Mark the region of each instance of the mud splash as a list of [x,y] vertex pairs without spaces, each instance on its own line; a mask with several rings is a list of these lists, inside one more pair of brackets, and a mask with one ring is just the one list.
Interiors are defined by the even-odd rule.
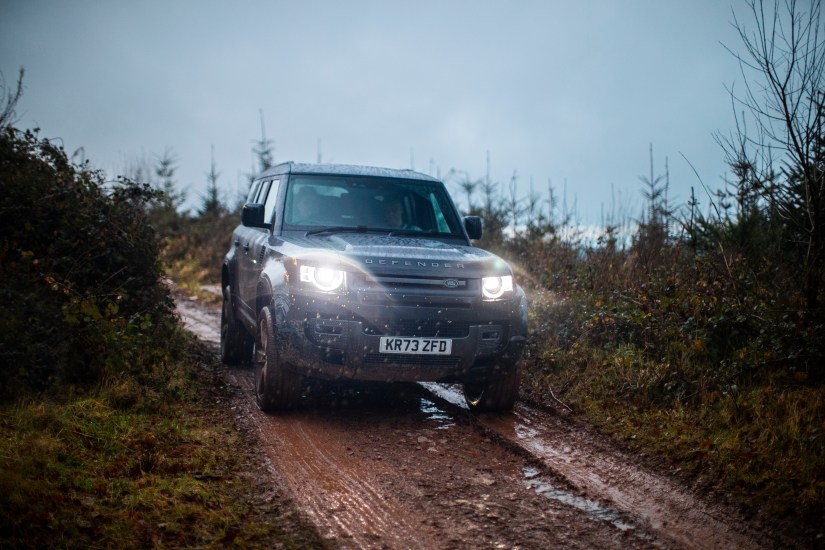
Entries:
[[433,402],[423,397],[420,400],[420,411],[426,415],[426,419],[437,424],[436,429],[439,430],[446,430],[455,425],[455,419],[445,411]]

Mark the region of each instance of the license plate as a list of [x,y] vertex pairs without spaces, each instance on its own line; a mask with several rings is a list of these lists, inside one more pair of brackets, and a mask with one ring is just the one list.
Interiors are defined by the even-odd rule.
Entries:
[[386,337],[380,337],[380,353],[395,354],[438,355],[450,355],[452,346],[452,340],[448,339],[424,338]]

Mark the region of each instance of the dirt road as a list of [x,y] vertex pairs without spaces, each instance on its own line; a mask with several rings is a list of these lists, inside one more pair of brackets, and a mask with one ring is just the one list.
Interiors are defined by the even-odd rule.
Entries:
[[[371,385],[310,385],[302,408],[288,414],[265,415],[254,404],[251,369],[227,369],[227,382],[237,388],[233,404],[240,426],[255,433],[271,464],[273,483],[284,483],[298,504],[333,548],[616,548],[758,548],[777,544],[765,539],[728,509],[700,498],[667,475],[642,466],[640,461],[564,414],[517,405],[512,414],[471,415],[456,387],[435,384]],[[216,347],[219,342],[219,308],[206,307],[192,300],[178,299],[179,312],[186,325],[204,341]]]

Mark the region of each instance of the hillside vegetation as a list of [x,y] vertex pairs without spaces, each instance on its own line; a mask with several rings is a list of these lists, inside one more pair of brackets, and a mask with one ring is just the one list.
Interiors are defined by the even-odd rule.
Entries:
[[234,544],[264,548],[276,543],[288,548],[320,547],[320,538],[296,514],[288,499],[276,493],[270,502],[258,496],[256,475],[264,478],[262,458],[254,454],[255,447],[234,426],[231,410],[218,404],[230,398],[217,375],[215,360],[178,323],[159,257],[161,246],[147,215],[165,202],[163,193],[127,180],[107,181],[101,172],[72,164],[60,147],[30,131],[22,132],[6,124],[8,112],[0,113],[0,346],[0,546],[17,548],[184,547]]

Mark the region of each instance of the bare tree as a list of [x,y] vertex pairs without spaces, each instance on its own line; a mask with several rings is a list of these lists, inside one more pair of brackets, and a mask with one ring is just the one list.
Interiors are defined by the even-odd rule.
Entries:
[[1,130],[16,123],[16,106],[22,94],[22,83],[24,75],[24,69],[20,67],[18,78],[15,88],[7,90],[4,77],[0,73],[0,105],[3,105],[0,109],[0,130]]
[[473,197],[477,189],[482,183],[481,179],[474,180],[470,177],[469,173],[451,168],[446,177],[445,181],[454,177],[460,177],[457,181],[458,185],[464,193],[466,197],[466,207],[463,212],[468,213],[476,208],[474,207]]
[[744,92],[738,95],[731,88],[731,95],[755,124],[755,137],[749,137],[739,129],[736,136],[717,138],[725,149],[729,159],[739,166],[762,171],[758,177],[750,176],[749,181],[771,181],[775,155],[781,164],[786,177],[784,184],[761,195],[766,200],[775,200],[778,213],[797,236],[804,260],[806,305],[809,312],[818,311],[825,264],[825,155],[823,127],[825,123],[825,35],[822,24],[820,2],[798,2],[794,0],[748,0],[750,27],[734,16],[733,24],[742,42],[743,50],[740,54],[727,47],[739,62],[744,82]]

